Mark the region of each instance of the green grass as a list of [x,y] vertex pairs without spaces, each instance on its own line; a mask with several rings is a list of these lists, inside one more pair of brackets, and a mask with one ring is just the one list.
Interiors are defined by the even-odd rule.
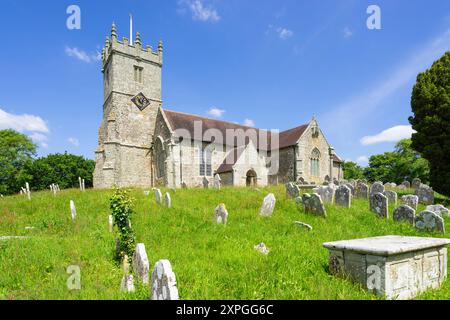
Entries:
[[[291,200],[286,199],[283,186],[264,189],[224,189],[220,191],[193,189],[172,191],[172,209],[156,205],[153,193],[147,198],[141,190],[134,190],[136,215],[131,220],[139,242],[145,243],[151,270],[158,259],[169,259],[176,275],[181,299],[377,299],[373,295],[347,280],[334,277],[327,272],[328,254],[322,243],[331,241],[383,235],[400,235],[450,237],[448,230],[445,235],[417,233],[411,226],[380,219],[368,210],[368,201],[354,200],[351,210],[327,205],[327,219],[306,214]],[[21,196],[0,198],[0,236],[31,236],[26,240],[0,241],[0,299],[149,299],[149,289],[139,285],[135,294],[122,294],[119,289],[123,274],[120,267],[114,260],[115,235],[108,232],[109,198],[113,191],[89,191],[82,193],[76,190],[65,190],[55,197],[49,192],[33,193],[31,202]],[[79,265],[81,269],[81,291],[68,291],[66,284],[69,275],[65,273],[68,265]],[[258,211],[267,192],[274,192],[278,201],[272,218],[261,218]],[[213,224],[214,208],[221,202],[225,203],[230,214],[227,226]],[[420,299],[448,299],[450,295],[450,284],[447,280],[441,289],[425,293]],[[254,246],[263,241],[271,251],[267,257],[255,251]],[[69,202],[73,198],[77,208],[77,220],[71,222]],[[293,224],[293,220],[311,224],[314,229],[310,232]],[[24,230],[28,226],[34,226],[35,230]],[[450,226],[446,220],[447,231]]]

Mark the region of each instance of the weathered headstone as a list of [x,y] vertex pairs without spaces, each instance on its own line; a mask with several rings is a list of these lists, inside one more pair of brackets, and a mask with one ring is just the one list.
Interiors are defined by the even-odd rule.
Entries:
[[415,189],[419,188],[422,183],[421,180],[422,179],[416,178],[412,180],[411,187]]
[[171,197],[169,193],[167,192],[166,191],[164,199],[165,205],[167,208],[171,208]]
[[123,292],[131,293],[135,292],[134,280],[133,275],[124,275],[121,282],[121,289],[119,289]]
[[221,179],[220,174],[216,174],[214,177],[214,189],[219,190],[221,189]]
[[332,204],[334,200],[335,190],[334,188],[329,185],[330,186],[322,186],[318,188],[315,189],[318,189],[314,192],[316,193],[320,196],[323,202],[323,203],[327,203]]
[[380,193],[375,193],[370,196],[370,210],[378,215],[379,217],[384,218],[388,218],[389,216],[389,201],[387,197],[384,194]]
[[335,195],[335,204],[339,206],[344,206],[342,207],[350,208],[351,207],[352,199],[351,189],[347,186],[346,185],[342,185],[336,190]]
[[290,182],[285,185],[286,191],[286,195],[291,198],[295,198],[294,199],[300,196],[300,188],[295,184],[292,182]]
[[82,190],[84,193],[85,189],[85,179],[82,179]]
[[151,289],[152,293],[152,300],[179,300],[178,290],[176,286],[176,277],[168,260],[159,260],[155,265],[152,275],[151,281],[152,285]]
[[428,232],[438,231],[444,233],[445,233],[445,226],[443,218],[434,212],[425,210],[415,217],[415,228],[421,231],[430,231]]
[[75,220],[76,216],[77,212],[76,214],[76,208],[73,200],[70,200],[70,207],[72,220]]
[[156,203],[158,204],[162,204],[162,194],[160,189],[156,189],[155,191],[155,195]]
[[350,183],[346,183],[348,184],[345,184],[351,191],[352,196],[356,195],[355,194],[355,186],[354,186]]
[[219,204],[215,209],[215,220],[217,224],[222,224],[222,223],[226,225],[227,223],[228,215],[229,215],[227,210],[225,204],[221,203],[223,204]]
[[80,177],[78,177],[80,191],[83,191],[82,180],[82,178]]
[[112,233],[113,231],[113,216],[111,215],[108,216],[108,220],[109,232]]
[[149,262],[146,251],[145,246],[143,243],[139,243],[136,247],[133,258],[133,269],[134,271],[142,281],[145,285],[149,283]]
[[417,195],[419,199],[419,203],[425,204],[426,205],[430,205],[434,204],[434,192],[432,188],[426,185],[422,184],[416,189],[416,195]]
[[404,187],[409,189],[411,186],[410,182],[409,181],[405,181],[401,184],[404,186],[406,186]]
[[414,223],[416,212],[414,209],[407,205],[401,205],[394,210],[393,215],[393,220],[397,222],[406,221],[410,223],[412,225],[414,225]]
[[262,206],[260,211],[260,215],[263,216],[271,216],[273,213],[276,203],[276,199],[274,195],[275,194],[270,193],[264,198]]
[[419,201],[419,200],[418,196],[414,195],[406,195],[401,197],[401,203],[409,206],[415,210],[417,210],[418,205]]
[[182,182],[181,185],[182,189],[187,189],[188,188],[186,183],[184,182]]
[[320,195],[316,194],[316,193],[311,195],[307,193],[304,193],[302,197],[302,202],[306,213],[311,213],[319,216],[323,216],[326,217],[326,211]]
[[204,189],[208,189],[209,187],[209,180],[205,177],[203,177],[202,184],[203,182],[203,187]]
[[371,195],[378,193],[384,193],[385,189],[385,187],[380,182],[376,182],[371,186],[370,191],[370,195]]
[[388,190],[384,192],[384,195],[388,198],[389,202],[389,205],[395,206],[397,205],[398,197],[398,196],[396,192],[391,190]]
[[428,205],[426,208],[426,210],[431,211],[437,214],[442,217],[450,217],[450,210],[446,208],[442,205]]
[[361,182],[357,184],[355,192],[355,195],[357,198],[368,199],[369,192],[369,188],[367,184]]
[[257,251],[265,255],[267,255],[271,252],[270,251],[266,246],[264,243],[261,243],[257,245],[253,248]]

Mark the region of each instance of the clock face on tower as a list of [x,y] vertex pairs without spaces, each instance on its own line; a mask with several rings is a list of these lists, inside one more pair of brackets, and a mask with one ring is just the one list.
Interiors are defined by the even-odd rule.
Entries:
[[132,102],[138,107],[140,111],[142,111],[147,107],[150,105],[150,101],[146,98],[142,92],[141,92],[131,99]]

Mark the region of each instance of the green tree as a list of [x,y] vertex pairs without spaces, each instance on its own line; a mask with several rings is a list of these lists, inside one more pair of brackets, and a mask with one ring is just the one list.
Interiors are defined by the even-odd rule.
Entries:
[[343,165],[344,175],[344,179],[349,180],[353,179],[355,180],[364,178],[364,169],[356,163],[350,161],[346,161]]
[[25,135],[10,129],[5,130],[0,130],[0,193],[5,194],[11,194],[19,192],[21,186],[32,177],[28,173],[27,169],[31,164],[36,153],[36,146],[29,137]]
[[412,147],[419,152],[424,158],[428,160],[430,168],[430,184],[437,191],[445,195],[450,196],[450,160],[450,52],[446,52],[444,56],[434,63],[430,69],[418,75],[417,80],[412,93],[411,105],[414,115],[408,119],[412,125],[413,129],[417,131],[412,137]]
[[387,153],[371,156],[369,159],[369,166],[365,170],[364,174],[367,180],[372,182],[376,181],[389,182],[395,182],[396,170],[397,162],[398,158],[398,154],[394,152],[385,152]]
[[32,177],[32,186],[37,189],[40,190],[48,189],[52,183],[56,183],[60,185],[61,189],[71,188],[75,188],[79,186],[78,177],[85,179],[86,187],[92,187],[93,179],[93,174],[95,163],[93,160],[86,159],[82,156],[78,156],[71,154],[66,153],[62,154],[52,154],[39,158],[34,161],[29,169],[29,172]]

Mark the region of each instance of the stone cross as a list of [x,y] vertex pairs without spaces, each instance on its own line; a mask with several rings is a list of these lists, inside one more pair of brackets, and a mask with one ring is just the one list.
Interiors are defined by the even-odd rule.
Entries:
[[417,210],[418,205],[419,201],[419,200],[418,196],[414,195],[406,195],[401,197],[401,203],[409,206],[415,210]]
[[304,193],[302,197],[302,201],[306,213],[311,213],[320,216],[326,217],[326,211],[320,195],[316,194],[316,193],[311,195],[307,193]]
[[264,198],[262,206],[260,210],[260,215],[265,217],[272,216],[276,203],[276,199],[274,194],[270,193]]
[[346,185],[342,185],[336,190],[335,195],[335,204],[339,206],[344,206],[342,207],[350,208],[351,207],[352,197],[351,189],[347,186]]
[[169,193],[167,191],[165,194],[164,201],[165,205],[167,208],[171,208],[171,197]]
[[159,260],[155,265],[152,275],[151,282],[152,300],[179,300],[178,290],[176,286],[176,277],[168,260]]
[[445,226],[443,218],[434,212],[425,210],[415,217],[415,228],[421,231],[430,231],[428,232],[438,231],[444,233],[445,233]]
[[389,190],[383,193],[388,199],[389,200],[389,204],[395,206],[397,205],[398,196],[396,192]]
[[389,201],[387,197],[384,194],[380,193],[375,193],[370,196],[370,210],[378,215],[379,217],[384,218],[388,218],[389,216]]
[[227,210],[225,204],[221,203],[223,204],[219,204],[215,209],[215,220],[217,224],[222,224],[222,223],[226,225],[227,223],[228,215],[229,215]]
[[149,262],[146,251],[145,246],[143,243],[139,243],[136,247],[133,257],[133,269],[134,271],[142,281],[145,285],[149,283]]
[[394,210],[393,215],[393,220],[397,222],[406,221],[412,225],[414,225],[414,223],[416,212],[414,209],[407,205],[401,205]]
[[77,212],[76,214],[76,208],[73,200],[70,200],[70,207],[72,220],[75,220],[76,216]]
[[160,190],[161,189],[156,189],[155,192],[155,196],[157,204],[162,204],[162,194]]

